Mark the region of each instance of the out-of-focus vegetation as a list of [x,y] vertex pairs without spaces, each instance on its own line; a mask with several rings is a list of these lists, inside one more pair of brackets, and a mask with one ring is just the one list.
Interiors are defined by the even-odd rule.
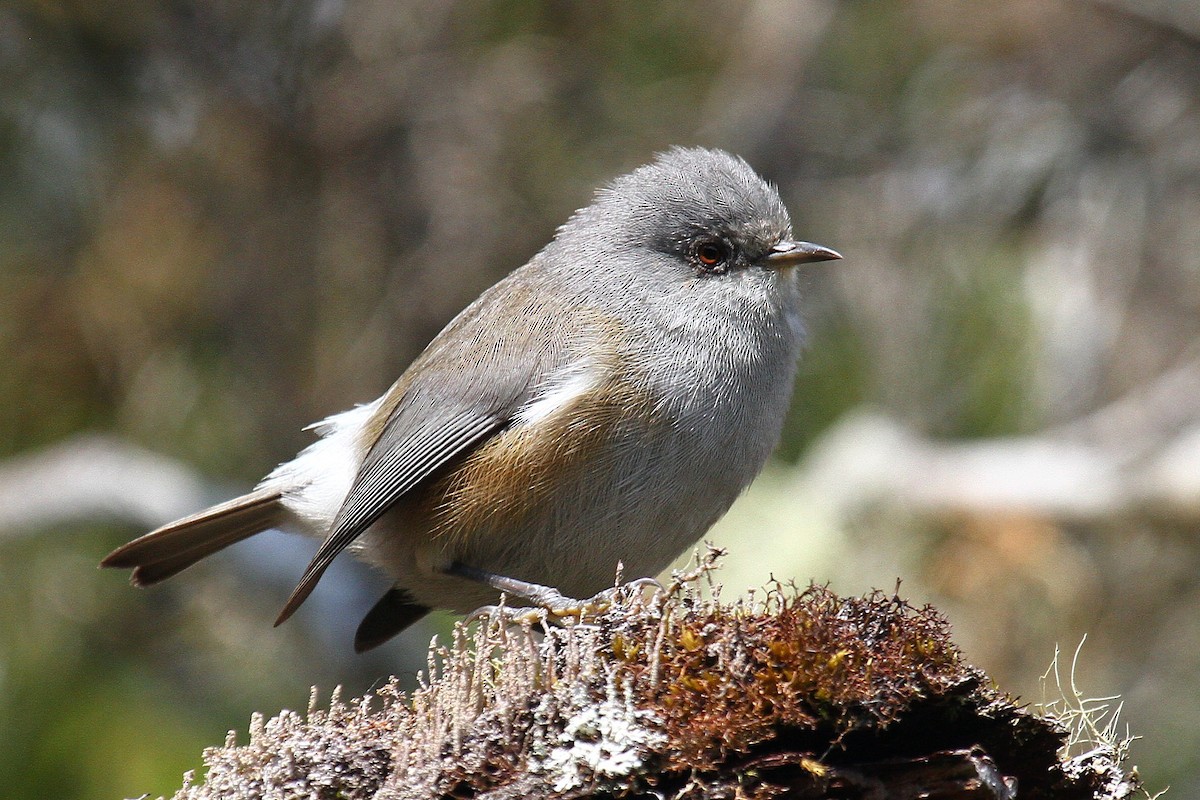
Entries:
[[[735,150],[779,185],[801,236],[840,249],[847,259],[807,277],[811,338],[781,454],[801,463],[823,431],[850,410],[867,403],[933,437],[974,440],[1088,425],[1086,435],[1135,459],[1200,421],[1200,397],[1183,392],[1160,418],[1097,419],[1095,413],[1200,364],[1200,10],[1188,0],[1008,0],[987,4],[916,2],[395,2],[380,0],[60,3],[19,0],[0,7],[0,450],[8,463],[79,433],[99,431],[186,463],[235,491],[310,441],[303,425],[380,393],[439,328],[482,289],[529,257],[597,184],[676,142]],[[310,684],[360,693],[393,671],[412,678],[433,628],[423,627],[370,658],[349,657],[350,630],[383,582],[347,566],[325,578],[310,610],[276,631],[269,625],[311,548],[280,537],[239,547],[148,594],[129,589],[120,575],[95,571],[100,556],[141,529],[101,519],[0,529],[0,784],[6,797],[114,797],[167,792],[230,727],[244,729],[251,712],[306,705]],[[1200,545],[1195,522],[1165,514],[1063,521],[1014,510],[1011,515],[935,521],[869,513],[844,536],[836,568],[816,556],[829,536],[771,546],[769,529],[723,534],[748,576],[833,577],[839,592],[856,593],[903,578],[905,595],[947,611],[968,658],[1032,701],[1056,641],[1069,650],[1088,633],[1078,680],[1096,694],[1123,693],[1128,723],[1146,739],[1133,750],[1150,787],[1200,792]],[[54,510],[67,487],[48,481],[35,499]],[[782,470],[755,495],[787,499]]]

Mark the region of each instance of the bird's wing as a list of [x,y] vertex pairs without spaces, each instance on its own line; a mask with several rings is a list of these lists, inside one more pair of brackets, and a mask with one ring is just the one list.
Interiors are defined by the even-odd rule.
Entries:
[[[389,409],[386,400],[379,413],[384,415],[381,432],[366,455],[330,531],[275,622],[280,625],[303,603],[333,559],[401,498],[445,464],[475,448],[511,424],[513,417],[536,389],[536,382],[569,359],[565,349],[557,346],[545,327],[513,324],[530,310],[527,306],[514,308],[500,296],[487,304],[485,295],[450,325],[413,364],[388,395],[397,398]],[[495,329],[496,317],[507,315],[508,337],[493,340],[491,346],[469,346]],[[551,310],[541,308],[535,318],[545,318]]]
[[401,404],[388,420],[382,434],[367,455],[330,530],[283,609],[276,623],[281,624],[302,604],[335,557],[360,535],[400,498],[442,465],[493,435],[508,423],[508,415],[501,409],[492,410],[476,407],[442,408],[437,416],[417,420],[411,404]]

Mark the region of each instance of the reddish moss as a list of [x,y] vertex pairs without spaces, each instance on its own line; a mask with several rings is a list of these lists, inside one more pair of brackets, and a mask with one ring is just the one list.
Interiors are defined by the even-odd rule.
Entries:
[[757,610],[743,604],[725,607],[698,603],[683,606],[666,618],[624,619],[611,647],[633,674],[640,705],[658,712],[672,741],[671,767],[707,769],[784,732],[813,732],[833,743],[855,728],[883,726],[902,715],[915,699],[963,681],[961,657],[950,641],[945,621],[932,609],[916,609],[899,599],[878,592],[864,598],[839,598],[824,587],[812,587],[800,592],[776,585]]

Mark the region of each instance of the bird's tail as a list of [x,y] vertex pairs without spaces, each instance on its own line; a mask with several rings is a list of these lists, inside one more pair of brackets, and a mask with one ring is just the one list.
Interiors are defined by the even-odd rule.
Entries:
[[164,526],[114,550],[101,563],[102,567],[129,568],[133,570],[131,581],[135,586],[149,586],[172,576],[205,557],[241,540],[278,525],[285,520],[279,489],[261,489]]

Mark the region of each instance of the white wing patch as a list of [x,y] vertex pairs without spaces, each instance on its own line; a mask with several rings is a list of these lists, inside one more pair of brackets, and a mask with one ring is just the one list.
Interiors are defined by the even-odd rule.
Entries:
[[599,378],[599,372],[593,362],[584,359],[571,365],[551,378],[536,396],[516,413],[514,420],[521,425],[532,425],[546,418],[558,410],[567,406],[596,386]]

